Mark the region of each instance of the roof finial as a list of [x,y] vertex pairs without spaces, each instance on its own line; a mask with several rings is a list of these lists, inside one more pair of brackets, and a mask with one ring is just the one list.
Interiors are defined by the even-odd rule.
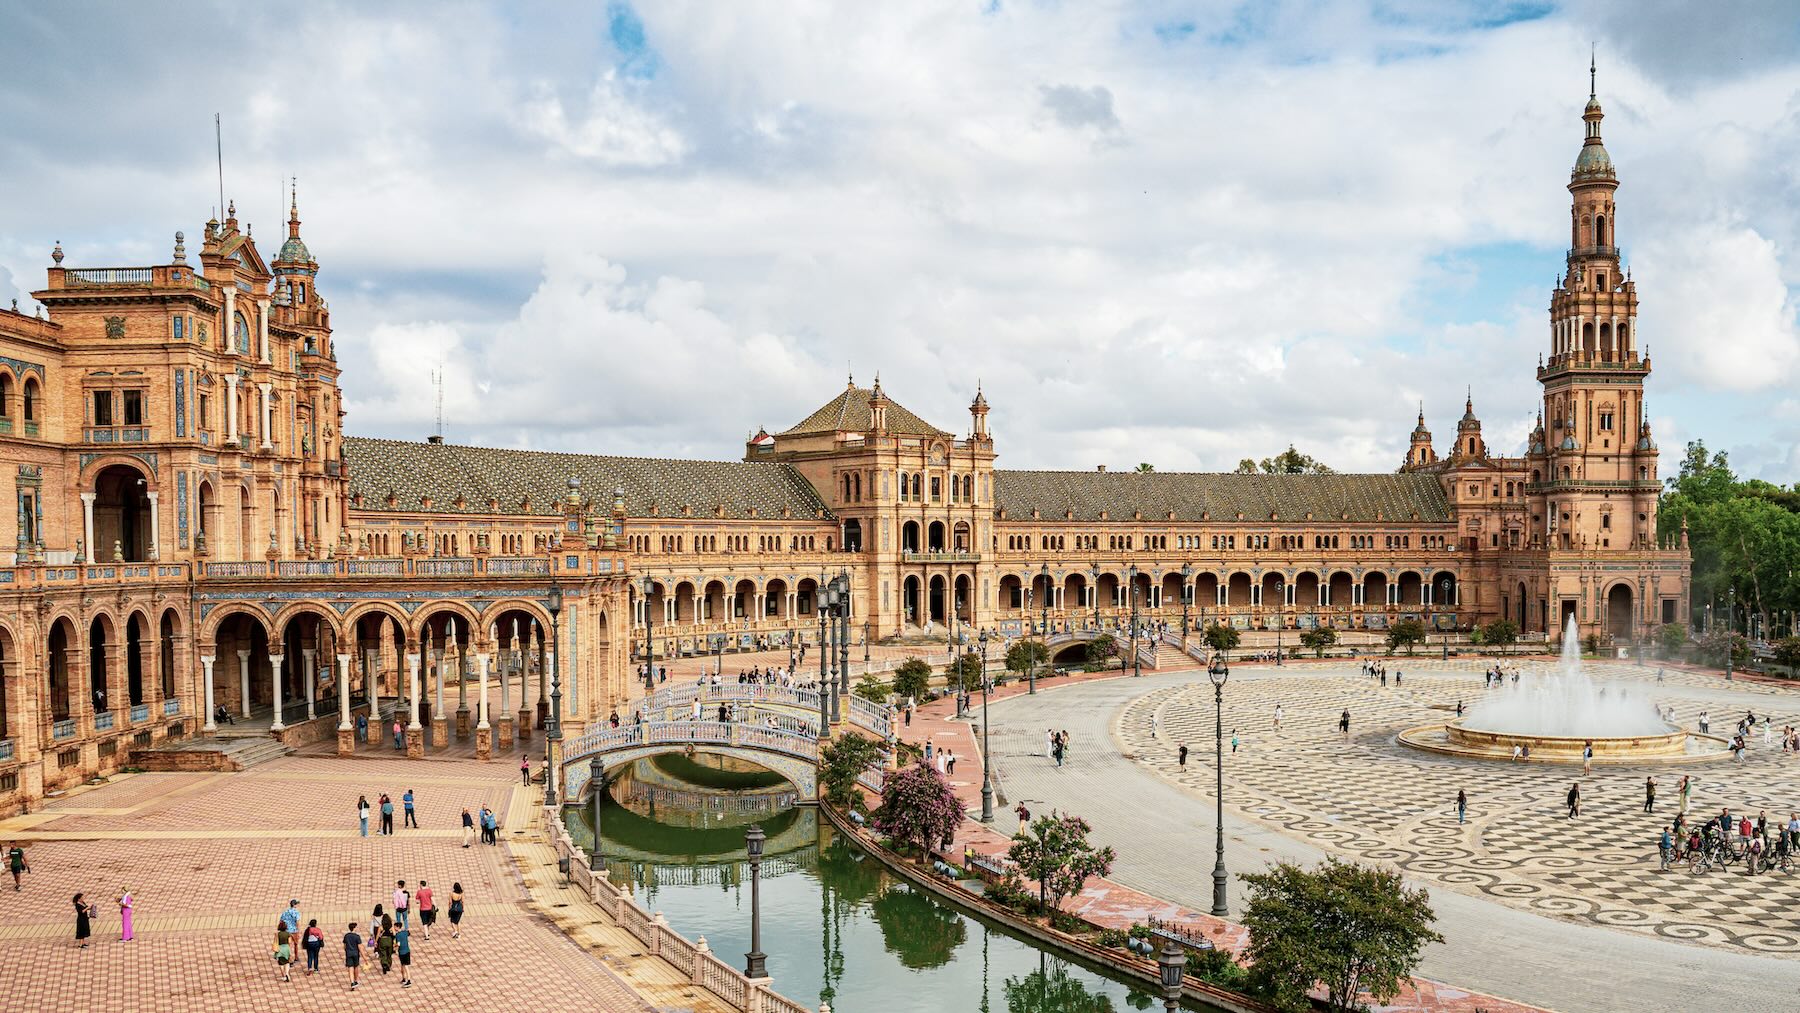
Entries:
[[1422,399],[1420,399],[1418,405],[1418,422],[1422,425],[1424,421],[1423,416],[1423,410]]
[[854,380],[853,370],[847,361],[847,388],[853,389],[855,385]]
[[1590,62],[1590,100],[1595,99],[1597,95],[1596,82],[1596,65],[1597,45],[1591,43]]

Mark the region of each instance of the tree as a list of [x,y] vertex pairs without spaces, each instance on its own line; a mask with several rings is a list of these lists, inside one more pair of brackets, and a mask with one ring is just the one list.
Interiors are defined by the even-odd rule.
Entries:
[[1079,894],[1089,877],[1106,876],[1116,856],[1112,847],[1095,848],[1087,840],[1091,826],[1080,817],[1053,812],[1035,817],[1028,827],[1021,828],[1014,836],[1007,854],[1024,876],[1040,882],[1039,900],[1047,912],[1056,912],[1063,898]]
[[1047,645],[1041,640],[1021,639],[1013,643],[1008,649],[1003,665],[1007,670],[1023,674],[1047,663],[1050,655]]
[[1142,474],[1153,473],[1155,469],[1154,465],[1149,463],[1140,462],[1135,469],[1136,472]]
[[1732,471],[1725,452],[1709,453],[1703,441],[1689,442],[1675,478],[1671,479],[1659,505],[1657,534],[1667,542],[1688,534],[1692,565],[1691,599],[1700,606],[1712,603],[1715,622],[1726,616],[1728,592],[1734,592],[1736,622],[1749,615],[1758,616],[1767,628],[1770,615],[1800,609],[1800,486],[1784,487],[1758,480],[1740,480]]
[[1791,672],[1800,668],[1800,637],[1789,636],[1778,641],[1774,644],[1773,651],[1774,660],[1780,664],[1786,666]]
[[970,652],[961,655],[955,660],[945,666],[945,674],[950,685],[966,692],[978,692],[981,688],[983,662],[979,654]]
[[1413,654],[1414,645],[1425,642],[1426,633],[1422,622],[1415,619],[1405,619],[1394,623],[1390,628],[1385,642],[1390,655],[1396,647],[1405,646],[1409,657]]
[[1212,650],[1220,652],[1228,652],[1237,648],[1241,640],[1241,633],[1233,627],[1219,623],[1215,623],[1207,628],[1203,635],[1203,640]]
[[1696,650],[1700,661],[1716,667],[1723,667],[1726,662],[1726,656],[1728,649],[1733,666],[1741,667],[1749,658],[1748,641],[1741,635],[1719,626],[1702,635],[1696,642]]
[[1070,975],[1063,961],[1051,958],[1046,969],[1034,969],[1020,977],[1009,976],[1002,982],[1007,1013],[1042,1013],[1053,1010],[1059,1013],[1115,1013],[1115,1006],[1108,996],[1091,991],[1081,980]]
[[1336,643],[1338,638],[1334,629],[1327,627],[1320,627],[1302,632],[1300,640],[1304,646],[1314,650],[1316,657],[1322,657],[1325,650]]
[[1325,989],[1328,1009],[1345,1013],[1362,1009],[1358,996],[1365,990],[1381,1004],[1393,999],[1418,963],[1421,947],[1443,938],[1429,926],[1436,919],[1424,890],[1408,890],[1397,872],[1331,859],[1311,871],[1283,862],[1262,873],[1241,875],[1252,893],[1243,921],[1249,932],[1250,984],[1253,992],[1285,1011],[1309,1009],[1307,991],[1318,983]]
[[889,701],[890,691],[888,683],[880,679],[871,673],[865,673],[854,688],[853,692],[858,696],[878,704],[885,704]]
[[1291,443],[1286,450],[1272,457],[1265,458],[1258,462],[1248,458],[1241,460],[1235,470],[1237,474],[1335,474],[1334,470],[1311,456],[1297,451]]
[[1235,470],[1235,474],[1246,474],[1253,475],[1258,473],[1257,464],[1253,459],[1246,458],[1240,460]]
[[1102,634],[1087,643],[1085,649],[1087,661],[1092,664],[1103,665],[1112,658],[1120,655],[1120,649],[1117,640],[1110,634]]
[[1504,649],[1517,641],[1519,634],[1518,625],[1511,620],[1502,618],[1493,621],[1480,628],[1482,643]]
[[855,732],[847,732],[825,743],[821,750],[820,782],[828,802],[841,808],[857,808],[863,805],[862,793],[857,786],[857,778],[882,761],[882,749],[878,743]]
[[913,657],[906,660],[894,672],[893,691],[902,698],[921,699],[927,694],[932,670],[930,664],[919,658]]
[[1658,628],[1657,637],[1665,657],[1672,656],[1682,648],[1688,641],[1688,635],[1687,628],[1682,623],[1667,623]]
[[877,831],[890,837],[899,845],[917,848],[922,863],[936,846],[952,837],[955,829],[965,818],[963,808],[945,778],[930,766],[922,762],[891,774],[884,782],[881,806],[871,815],[871,824]]

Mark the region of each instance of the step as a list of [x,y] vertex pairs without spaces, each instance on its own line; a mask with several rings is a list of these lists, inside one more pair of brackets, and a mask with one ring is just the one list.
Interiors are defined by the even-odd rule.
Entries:
[[130,755],[131,764],[149,770],[172,771],[210,770],[215,771],[238,771],[291,754],[292,750],[265,734],[260,737],[234,736],[186,739],[149,749],[133,750]]

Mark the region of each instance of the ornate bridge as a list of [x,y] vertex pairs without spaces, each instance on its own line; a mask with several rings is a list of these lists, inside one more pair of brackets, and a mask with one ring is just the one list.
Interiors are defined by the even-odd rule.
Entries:
[[[815,689],[774,685],[725,683],[717,686],[688,683],[664,688],[631,704],[632,711],[642,710],[646,719],[679,720],[692,717],[694,700],[700,700],[702,718],[715,714],[719,705],[759,707],[791,712],[788,716],[816,724],[819,708],[819,692]],[[851,694],[840,698],[840,706],[845,709],[849,723],[884,742],[892,730],[892,709]]]

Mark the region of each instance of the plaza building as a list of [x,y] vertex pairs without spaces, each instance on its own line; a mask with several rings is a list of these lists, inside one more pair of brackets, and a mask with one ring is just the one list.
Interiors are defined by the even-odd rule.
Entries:
[[[1688,614],[1688,550],[1657,539],[1658,456],[1642,398],[1651,363],[1636,346],[1637,295],[1617,248],[1616,174],[1600,139],[1601,105],[1590,97],[1583,145],[1571,177],[1571,241],[1564,274],[1552,295],[1541,421],[1520,458],[1490,453],[1471,398],[1441,454],[1421,413],[1395,473],[1272,475],[1003,470],[979,389],[962,436],[906,410],[880,384],[847,386],[795,426],[750,438],[739,461],[688,461],[532,452],[348,436],[328,304],[293,200],[284,241],[270,262],[233,211],[207,225],[193,262],[179,232],[167,263],[142,267],[68,267],[57,244],[36,315],[0,310],[0,453],[17,509],[0,513],[0,541],[13,555],[0,578],[0,813],[129,762],[133,752],[216,731],[219,713],[261,719],[288,745],[335,738],[341,753],[384,747],[382,730],[398,713],[412,757],[473,736],[480,756],[542,733],[556,680],[566,732],[603,720],[635,693],[645,661],[818,642],[820,584],[845,574],[855,643],[945,637],[948,627],[1079,640],[1138,618],[1165,625],[1173,647],[1210,622],[1251,630],[1382,630],[1407,617],[1448,632],[1506,616],[1530,633],[1555,632],[1571,615],[1584,633],[1629,642]],[[370,744],[352,733],[359,715],[373,719]],[[497,714],[480,687],[498,683]]]

